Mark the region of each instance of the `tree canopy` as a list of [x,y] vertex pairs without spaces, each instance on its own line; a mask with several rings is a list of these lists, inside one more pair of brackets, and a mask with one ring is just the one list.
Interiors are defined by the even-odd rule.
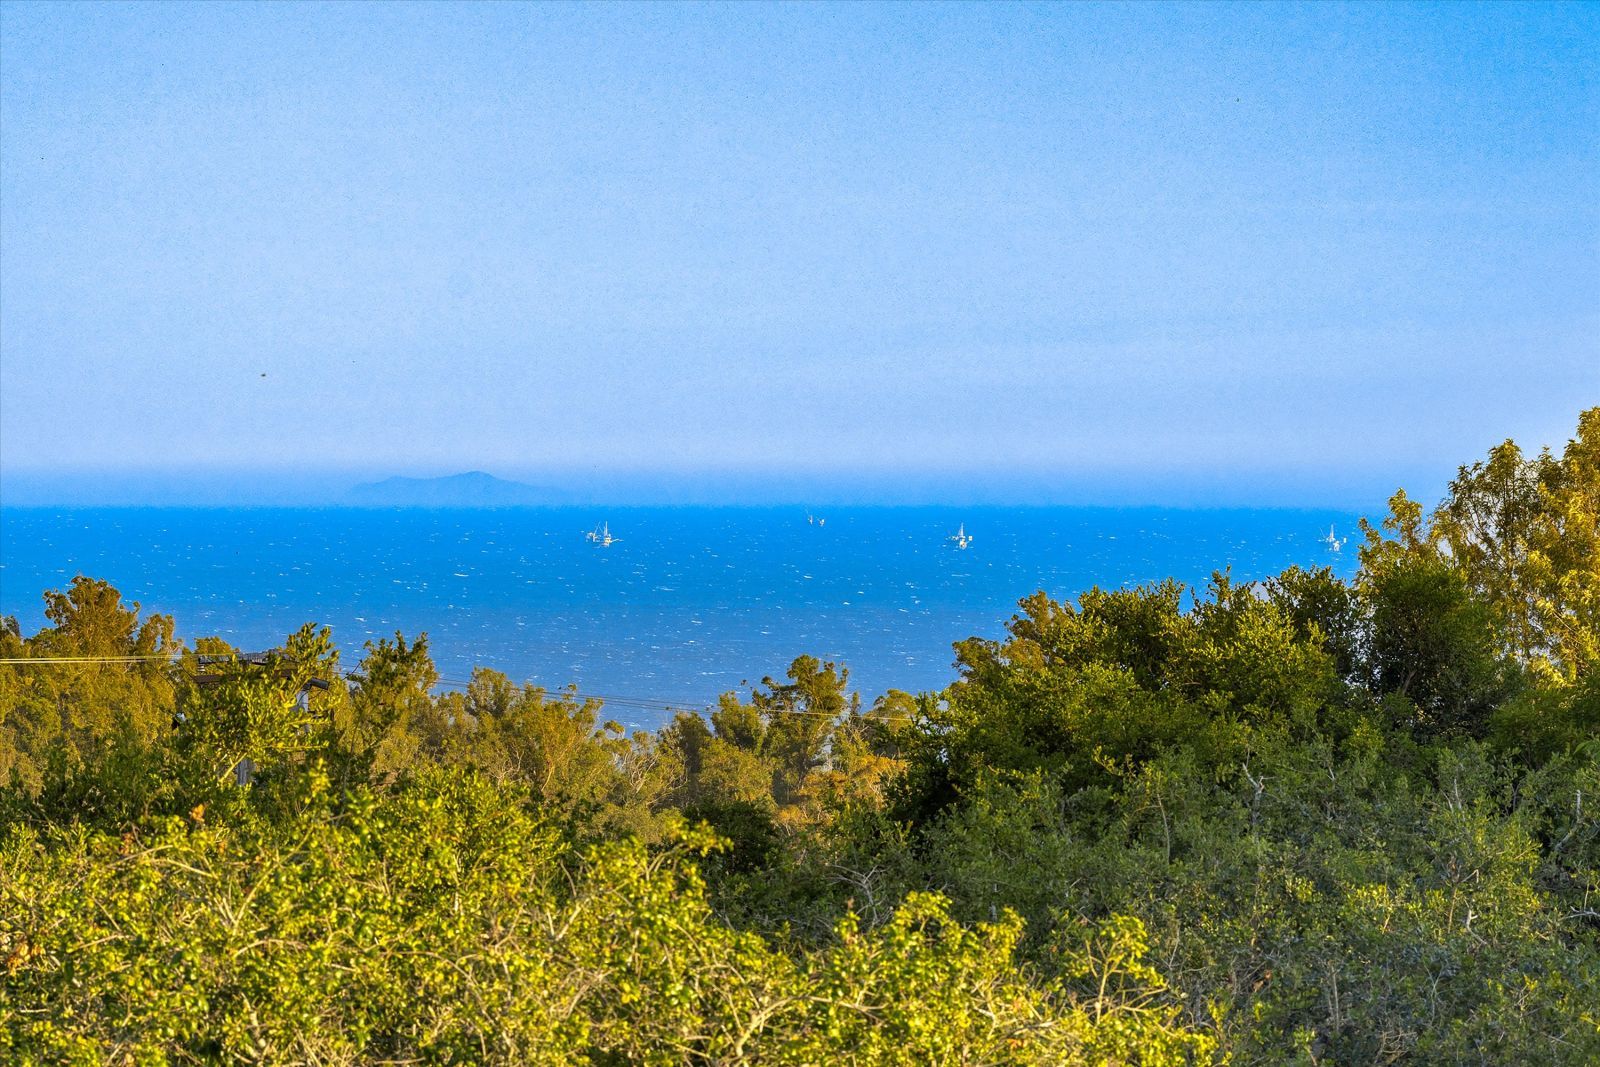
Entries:
[[782,674],[650,733],[625,733],[594,700],[543,691],[482,668],[462,690],[440,691],[425,635],[371,641],[349,667],[322,628],[303,626],[266,657],[245,657],[213,637],[180,643],[172,618],[144,615],[104,582],[85,577],[45,596],[47,626],[31,636],[6,619],[0,640],[0,1056],[18,1063],[1144,1064],[1594,1063],[1600,1059],[1600,408],[1585,411],[1565,451],[1529,457],[1509,441],[1460,473],[1431,513],[1402,492],[1366,531],[1355,580],[1297,567],[1253,583],[1220,571],[1203,590],[1167,583],[1024,598],[1004,633],[956,642],[954,679],[943,692],[861,697],[843,665],[799,655]]

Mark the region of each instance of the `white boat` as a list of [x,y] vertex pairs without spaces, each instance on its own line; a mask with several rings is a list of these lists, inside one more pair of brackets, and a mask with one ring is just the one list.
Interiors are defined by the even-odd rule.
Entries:
[[973,539],[964,529],[964,523],[962,523],[958,529],[957,533],[951,536],[948,540],[952,544],[958,549],[965,550],[972,543]]
[[1334,552],[1340,552],[1349,538],[1337,538],[1334,526],[1330,525],[1329,531],[1326,537],[1322,539],[1329,547]]
[[608,547],[620,539],[610,534],[608,522],[600,527],[585,534],[587,540],[602,547]]

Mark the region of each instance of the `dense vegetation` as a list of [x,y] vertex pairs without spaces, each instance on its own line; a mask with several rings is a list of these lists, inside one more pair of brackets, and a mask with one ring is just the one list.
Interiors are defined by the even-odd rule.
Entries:
[[304,627],[264,664],[241,661],[216,639],[180,645],[170,618],[141,615],[88,577],[46,595],[48,627],[27,638],[8,620],[1,648],[0,690],[0,1058],[19,1063],[380,1063],[1170,1064],[1593,1063],[1600,1058],[1600,411],[1590,409],[1562,454],[1527,457],[1510,441],[1461,473],[1431,516],[1401,493],[1382,524],[1366,528],[1356,580],[1294,568],[1263,583],[1089,591],[1072,604],[1029,596],[1003,637],[957,644],[958,679],[943,693],[855,699],[843,668],[801,656],[781,678],[644,736],[602,722],[601,707],[479,671],[466,691],[439,693],[425,638],[375,642],[348,671],[323,630]]

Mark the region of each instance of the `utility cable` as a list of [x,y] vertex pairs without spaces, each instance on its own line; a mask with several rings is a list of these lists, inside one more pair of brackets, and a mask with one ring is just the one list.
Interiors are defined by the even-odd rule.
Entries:
[[[214,658],[220,660],[237,659],[240,654],[176,651],[165,654],[106,656],[0,657],[0,666],[54,666],[99,664],[104,665],[125,665],[187,657]],[[635,710],[698,714],[713,709],[711,704],[702,705],[658,698],[598,694],[566,688],[550,689],[539,687],[549,696],[599,701],[602,706]],[[838,718],[840,713],[833,713],[800,709],[768,708],[759,710],[765,714]],[[459,688],[472,685],[472,680],[440,677],[435,683]],[[365,679],[358,670],[337,672],[344,680],[360,682]],[[879,716],[876,721],[899,722],[914,722],[916,718],[905,716]]]

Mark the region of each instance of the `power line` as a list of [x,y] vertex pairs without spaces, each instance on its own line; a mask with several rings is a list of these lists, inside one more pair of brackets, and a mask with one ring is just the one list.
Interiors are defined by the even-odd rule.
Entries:
[[60,656],[50,657],[22,657],[0,658],[0,665],[54,665],[104,663],[125,663],[172,660],[173,656],[194,655],[196,653],[170,653],[162,655],[99,656],[81,657]]
[[[551,689],[535,686],[548,696],[561,697],[566,696],[584,700],[598,700],[603,706],[697,714],[714,709],[709,705],[696,705],[656,698],[610,695],[586,692],[568,688]],[[809,717],[839,718],[843,713],[801,709],[767,708],[758,710],[763,714],[778,714]],[[917,721],[915,716],[877,716],[875,721],[912,722]],[[439,678],[439,682],[453,686],[470,686],[472,681],[450,678]]]
[[228,661],[247,662],[259,665],[267,653],[245,653],[233,652],[219,653],[188,650],[175,650],[166,653],[118,655],[13,657],[0,658],[0,665],[11,665],[16,666],[42,664],[56,665],[75,664],[126,663],[160,661],[164,662],[187,657],[195,659],[203,666]]
[[[0,657],[0,666],[49,666],[107,664],[123,665],[156,661],[169,661],[187,656],[211,659],[242,659],[246,654],[214,653],[199,653],[191,651],[176,651],[166,654],[108,656]],[[601,705],[636,710],[700,714],[713,706],[651,697],[637,697],[591,693],[568,688],[551,689],[535,686],[550,696],[598,701]],[[767,708],[760,710],[762,714],[839,718],[843,714],[802,709]],[[466,688],[474,683],[468,679],[438,677],[435,684]],[[344,680],[360,682],[365,679],[358,669],[337,672]],[[876,721],[893,722],[914,722],[917,718],[908,716],[878,716]]]

